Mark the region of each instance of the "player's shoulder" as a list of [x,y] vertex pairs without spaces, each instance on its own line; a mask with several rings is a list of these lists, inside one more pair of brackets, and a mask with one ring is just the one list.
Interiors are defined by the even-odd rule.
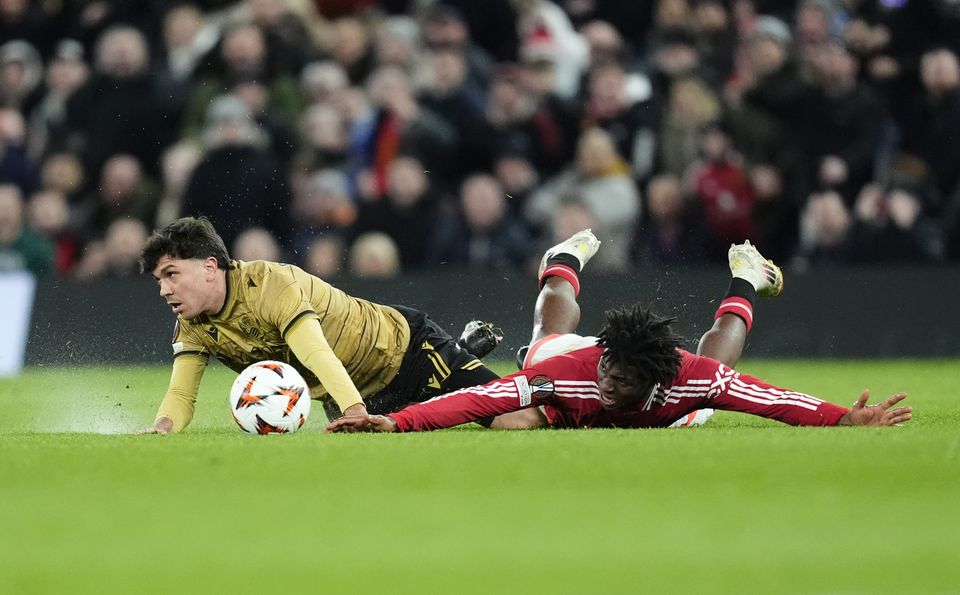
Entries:
[[597,338],[592,336],[585,336],[570,333],[566,334],[554,334],[545,336],[532,344],[524,360],[524,367],[533,366],[551,358],[572,353],[584,349],[595,348],[599,349],[597,345]]
[[291,264],[261,260],[254,261],[234,261],[234,268],[240,291],[255,290],[263,291],[280,290],[290,285],[308,283],[312,277],[300,268]]

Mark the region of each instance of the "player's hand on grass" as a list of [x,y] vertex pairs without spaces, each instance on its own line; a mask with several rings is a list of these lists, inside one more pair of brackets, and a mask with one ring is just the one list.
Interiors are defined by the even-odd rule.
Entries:
[[135,434],[170,434],[173,430],[173,420],[167,417],[161,417],[156,420],[152,426],[138,430]]
[[852,407],[852,409],[839,420],[838,425],[893,426],[908,421],[912,418],[912,407],[892,407],[907,397],[906,393],[898,393],[875,405],[867,405],[870,395],[869,390],[864,390]]
[[388,416],[376,415],[364,415],[362,416],[342,417],[329,424],[325,430],[326,433],[343,432],[396,432],[396,422]]

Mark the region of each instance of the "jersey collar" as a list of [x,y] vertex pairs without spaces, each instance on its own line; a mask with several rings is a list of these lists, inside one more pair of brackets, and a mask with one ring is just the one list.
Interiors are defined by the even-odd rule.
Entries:
[[235,289],[239,280],[240,274],[240,261],[232,260],[227,271],[225,272],[226,286],[226,290],[224,303],[221,309],[210,318],[219,319],[229,318],[233,310],[236,303],[237,293]]

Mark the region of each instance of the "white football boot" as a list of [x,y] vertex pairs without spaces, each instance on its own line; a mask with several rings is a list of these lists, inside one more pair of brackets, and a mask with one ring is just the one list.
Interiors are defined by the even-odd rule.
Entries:
[[538,279],[543,273],[548,259],[556,254],[563,253],[569,254],[577,258],[580,265],[580,271],[597,252],[601,243],[594,235],[590,229],[585,229],[576,233],[569,238],[547,250],[542,258],[538,272]]
[[775,297],[782,292],[784,283],[781,269],[772,261],[763,257],[756,248],[748,240],[741,244],[731,245],[728,252],[729,265],[732,275],[743,279],[751,283],[760,297]]
[[676,428],[702,426],[714,415],[715,411],[716,410],[707,408],[694,411],[685,415],[670,425],[669,428]]

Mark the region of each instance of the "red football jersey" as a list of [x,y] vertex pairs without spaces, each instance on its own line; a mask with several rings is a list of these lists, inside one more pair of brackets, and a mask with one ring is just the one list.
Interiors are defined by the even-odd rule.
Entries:
[[533,406],[541,406],[550,425],[559,428],[604,427],[635,428],[668,426],[683,416],[698,409],[711,408],[752,414],[794,425],[835,425],[848,409],[805,394],[776,387],[754,377],[737,372],[718,361],[681,350],[682,361],[679,373],[670,385],[657,387],[647,399],[627,407],[608,407],[601,400],[597,380],[597,370],[603,351],[594,338],[574,335],[554,335],[542,339],[532,346],[521,371],[486,384],[449,393],[389,415],[395,420],[400,431],[421,431],[448,427]]

